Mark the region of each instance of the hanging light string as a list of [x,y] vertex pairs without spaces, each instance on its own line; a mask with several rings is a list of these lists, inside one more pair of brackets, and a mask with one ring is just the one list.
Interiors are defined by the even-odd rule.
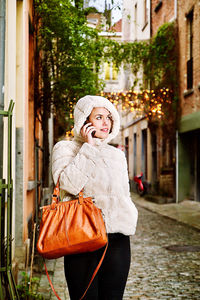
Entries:
[[[106,98],[114,104],[117,110],[125,113],[132,113],[134,118],[139,119],[137,118],[146,117],[150,121],[157,121],[161,120],[163,121],[167,121],[173,109],[172,105],[173,99],[173,91],[167,88],[162,88],[163,89],[137,91],[133,90],[113,92],[107,92],[101,91],[100,95]],[[76,102],[76,98],[74,98],[72,103],[70,101],[70,111],[69,113],[70,119],[73,119],[73,112],[74,106]],[[66,132],[66,137],[69,138],[73,136],[73,132],[74,131],[70,130]]]
[[145,117],[152,121],[160,120],[165,118],[167,111],[169,112],[171,107],[173,96],[172,91],[167,88],[156,90],[148,90],[138,91],[134,90],[115,92],[106,92],[102,91],[100,95],[111,101],[116,107],[120,112],[120,110],[130,112],[132,112],[134,118]]

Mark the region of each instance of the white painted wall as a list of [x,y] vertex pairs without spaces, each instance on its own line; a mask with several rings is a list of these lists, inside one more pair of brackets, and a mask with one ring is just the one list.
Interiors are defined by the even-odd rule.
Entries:
[[123,3],[122,25],[122,41],[148,40],[150,36],[150,0],[146,0],[147,14],[147,22],[145,22],[145,0],[124,0]]
[[[122,27],[122,42],[131,42],[138,41],[149,40],[150,36],[150,0],[123,0]],[[123,74],[122,78],[123,82],[123,89],[126,90],[132,87],[134,80],[134,76],[131,71],[128,65],[125,69],[124,67],[122,73]],[[142,70],[139,71],[138,77],[142,78]],[[135,88],[139,89],[140,80]],[[146,14],[146,22],[145,19],[145,7],[147,7]]]
[[[11,98],[15,103],[16,97],[16,1],[7,0],[6,5],[6,21],[5,25],[6,30],[5,39],[5,89],[4,106],[4,110],[8,110],[9,105]],[[16,193],[15,184],[15,175],[16,171],[15,165],[16,159],[16,149],[15,145],[16,141],[15,129],[16,119],[16,104],[13,109],[12,128],[12,176],[14,185],[13,186],[13,199],[15,199],[15,191]],[[8,128],[7,124],[8,124],[6,116],[4,119],[4,149],[3,158],[4,156],[3,165],[3,178],[7,179],[7,166],[8,158],[7,154],[8,148],[7,149],[8,137],[7,133]],[[13,213],[13,217],[12,228],[13,236],[15,239],[15,213]],[[13,201],[13,212],[15,212],[15,201]],[[13,255],[14,253],[14,247],[13,248]],[[12,245],[14,246],[14,241]]]
[[[123,3],[122,26],[122,42],[126,43],[127,42],[142,41],[149,40],[150,36],[150,0],[124,0]],[[122,111],[121,115],[122,133],[122,139],[121,143],[125,146],[125,137],[129,137],[129,178],[133,179],[135,168],[138,173],[141,171],[142,163],[141,149],[142,139],[142,130],[147,128],[148,124],[147,120],[143,118],[139,120],[135,113]],[[122,83],[124,91],[129,90],[133,85],[134,77],[129,66],[125,66],[127,67],[122,69]],[[134,144],[133,135],[135,132],[137,135],[137,150],[136,161],[134,161]],[[140,70],[138,74],[139,81],[135,89],[139,91],[139,85],[143,80],[142,70]],[[147,159],[148,165],[148,179],[151,180],[151,159]],[[147,156],[152,151],[148,145]],[[149,131],[147,131],[147,139],[150,139]],[[145,18],[145,8],[147,8],[146,13],[146,21]]]
[[[13,245],[13,255],[14,255],[16,243],[19,243],[19,235],[23,235],[22,223],[16,226],[16,222],[20,221],[16,213],[20,212],[23,219],[23,200],[27,185],[24,179],[24,174],[26,169],[25,158],[25,140],[27,140],[28,126],[27,127],[28,110],[27,106],[28,100],[28,40],[28,10],[29,0],[20,1],[6,0],[6,25],[5,48],[5,108],[3,109],[7,110],[11,99],[14,101],[12,136],[12,166],[13,188],[13,218],[12,231],[14,240]],[[5,117],[4,136],[4,179],[7,175],[7,121]],[[16,206],[15,202],[17,197],[22,197],[22,202]],[[20,178],[21,186],[16,183],[17,177]]]

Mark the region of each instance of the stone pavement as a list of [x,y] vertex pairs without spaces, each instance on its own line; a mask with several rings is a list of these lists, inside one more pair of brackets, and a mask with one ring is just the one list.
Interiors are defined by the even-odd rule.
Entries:
[[[170,204],[162,205],[153,203],[146,201],[135,194],[132,194],[133,200],[138,208],[139,212],[139,217],[137,230],[135,236],[131,238],[132,260],[128,279],[123,299],[126,300],[132,299],[143,300],[149,299],[154,300],[170,299],[179,300],[183,299],[190,300],[200,299],[200,251],[195,251],[195,246],[200,246],[200,231],[195,229],[200,229],[200,207],[199,203],[185,202],[181,204]],[[62,300],[70,300],[68,293],[63,270],[63,258],[60,259],[47,261],[47,266],[56,291]],[[52,300],[57,299],[51,290],[45,272],[42,272],[38,292],[44,295],[45,299]],[[167,247],[175,245],[181,246],[186,245],[191,245],[190,251],[175,251],[167,250]]]
[[177,203],[165,204],[158,204],[148,201],[141,197],[136,194],[132,193],[132,197],[134,202],[140,206],[149,210],[157,213],[164,216],[171,218],[200,230],[200,202],[186,200],[180,203],[176,204]]

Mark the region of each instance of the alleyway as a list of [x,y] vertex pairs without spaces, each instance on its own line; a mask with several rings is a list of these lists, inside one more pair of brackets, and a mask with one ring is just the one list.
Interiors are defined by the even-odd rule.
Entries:
[[[200,252],[177,252],[165,249],[165,247],[173,245],[187,245],[200,246],[200,232],[186,225],[181,224],[176,221],[169,219],[147,210],[137,205],[139,210],[139,221],[136,235],[131,239],[132,253],[132,262],[126,289],[123,300],[134,299],[142,300],[147,299],[157,300],[168,299],[172,299],[176,300],[183,299],[191,300],[196,299],[200,299]],[[65,284],[62,259],[48,262],[48,268],[53,276],[53,280],[55,288],[62,300],[68,300],[67,292],[64,286]],[[44,293],[45,297],[52,300],[57,299],[50,291],[46,276],[42,275],[40,283],[40,293]],[[194,248],[189,250],[194,250]]]
[[135,236],[132,240],[132,263],[124,299],[136,299],[140,300],[147,299],[160,299],[172,299],[176,300],[183,299],[191,300],[196,299],[200,299],[200,252],[177,252],[166,250],[165,247],[171,245],[200,245],[200,232],[179,223],[146,210],[142,208],[139,208],[139,220],[137,232]]

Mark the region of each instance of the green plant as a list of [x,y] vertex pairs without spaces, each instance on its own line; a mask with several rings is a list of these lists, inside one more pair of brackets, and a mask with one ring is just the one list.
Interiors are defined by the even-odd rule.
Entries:
[[[123,63],[132,69],[135,79],[132,88],[126,93],[116,93],[113,95],[107,95],[110,100],[111,97],[113,101],[117,102],[120,98],[125,110],[133,110],[139,108],[139,114],[142,110],[142,114],[148,117],[150,127],[161,126],[163,127],[163,135],[167,138],[174,139],[175,143],[175,131],[176,131],[179,118],[178,103],[178,53],[177,30],[176,22],[168,22],[170,23],[165,23],[158,29],[157,34],[148,41],[134,42],[129,42],[120,44],[115,41],[107,41],[107,46],[105,50],[104,57],[109,60],[112,56],[114,62],[118,67]],[[139,84],[141,92],[134,91],[135,86]],[[143,82],[141,79],[141,70],[143,70]],[[149,85],[150,90],[146,89]],[[156,113],[160,111],[160,115]]]
[[[112,61],[118,69],[122,65],[131,69],[135,76],[134,85],[139,84],[141,91],[145,94],[146,87],[150,83],[151,89],[155,90],[157,104],[161,104],[163,109],[163,118],[158,121],[167,128],[163,131],[169,134],[176,131],[178,89],[177,84],[177,31],[175,23],[166,23],[160,27],[155,37],[148,41],[132,42],[127,42],[123,43],[107,38],[100,36],[98,30],[87,26],[87,15],[88,11],[83,8],[83,0],[34,0],[34,16],[33,20],[34,26],[35,49],[34,68],[34,91],[35,117],[41,121],[43,133],[43,158],[44,162],[43,181],[44,187],[48,186],[49,149],[48,135],[49,131],[48,125],[50,114],[53,111],[56,128],[55,135],[55,139],[57,139],[56,133],[64,134],[67,131],[71,131],[73,124],[73,118],[72,114],[74,106],[79,98],[87,94],[98,94],[102,91],[104,83],[100,78],[101,67],[103,62],[108,61]],[[171,93],[171,97],[170,102],[160,102],[164,100],[158,96],[159,92],[161,88],[169,89]],[[141,99],[144,103],[145,113],[152,109],[152,102],[150,96],[148,101]],[[132,99],[132,104],[136,107],[138,99]],[[141,70],[143,70],[143,75],[144,81],[141,83]],[[155,122],[151,115],[149,115],[150,121]],[[130,108],[125,107],[126,111]]]
[[48,124],[50,115],[52,112],[56,117],[57,132],[63,132],[69,130],[73,127],[73,120],[71,116],[71,112],[78,98],[88,94],[97,94],[102,88],[102,82],[98,77],[101,59],[104,46],[102,40],[98,35],[98,30],[87,27],[86,12],[83,8],[83,1],[59,0],[34,0],[34,14],[33,18],[35,46],[34,53],[35,54],[34,61],[34,92],[35,118],[41,121],[43,134],[43,161],[44,165],[42,178],[44,187],[49,185],[48,169],[50,156],[49,151],[49,140],[48,136],[49,132]]
[[[107,39],[107,41],[104,41],[106,48],[104,48],[104,59],[112,59],[118,67],[123,63],[130,66],[136,78],[141,78],[141,73],[138,73],[139,70],[143,69],[143,74],[145,81],[151,82],[151,88],[155,89],[166,88],[172,89],[175,91],[177,88],[177,60],[178,56],[177,47],[177,28],[174,22],[166,23],[159,27],[157,34],[148,41],[131,42],[121,43],[116,41]],[[145,84],[141,83],[141,90],[146,89]]]
[[39,282],[39,278],[37,277],[32,277],[31,280],[29,274],[26,274],[28,273],[24,271],[20,274],[22,275],[22,280],[21,278],[20,284],[17,285],[18,295],[19,293],[20,300],[31,300],[35,299],[40,300],[44,300],[44,298],[42,295],[38,294],[37,290]]

